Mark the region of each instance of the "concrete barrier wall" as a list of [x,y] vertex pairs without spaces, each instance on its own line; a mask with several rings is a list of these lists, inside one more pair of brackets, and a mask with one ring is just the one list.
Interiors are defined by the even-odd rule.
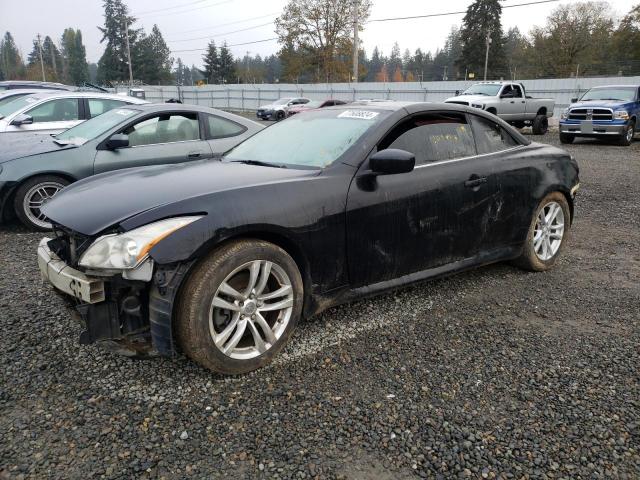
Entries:
[[[456,90],[463,90],[477,82],[469,81],[441,81],[431,82],[363,83],[353,84],[345,83],[323,84],[244,84],[209,85],[198,87],[156,86],[143,86],[147,99],[153,102],[163,102],[172,98],[180,98],[183,102],[231,110],[248,111],[256,110],[259,105],[267,104],[282,97],[303,96],[316,100],[331,98],[349,101],[368,98],[385,99],[403,101],[416,101],[439,102],[455,94]],[[569,104],[572,97],[576,97],[588,89],[595,86],[617,84],[631,84],[640,85],[640,76],[628,77],[575,78],[555,79],[521,80],[529,96],[553,98],[557,104],[553,115],[558,117],[563,109]],[[129,87],[119,87],[113,90],[125,93]]]

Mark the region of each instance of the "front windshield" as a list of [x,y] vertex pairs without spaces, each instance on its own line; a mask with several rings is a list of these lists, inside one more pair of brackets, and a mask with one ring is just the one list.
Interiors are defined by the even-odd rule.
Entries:
[[583,101],[596,100],[628,101],[633,101],[635,97],[636,87],[611,87],[609,88],[594,88],[585,93],[581,100]]
[[501,84],[477,84],[472,86],[468,89],[463,92],[462,95],[477,95],[496,96],[501,88]]
[[291,98],[282,98],[274,102],[274,105],[284,105],[288,103],[292,100],[294,100]]
[[16,97],[11,97],[12,101],[0,106],[0,118],[8,116],[21,109],[28,105],[33,104],[41,100],[41,97],[37,97],[29,95],[24,96]]
[[242,161],[272,164],[276,166],[288,165],[306,168],[323,168],[334,162],[356,142],[374,125],[389,113],[379,111],[355,109],[351,110],[341,110],[323,109],[308,112],[303,115],[296,115],[263,130],[237,146],[225,155],[226,161]]
[[13,95],[9,95],[2,97],[0,97],[0,107],[5,105],[23,96],[29,94],[24,93],[20,93],[20,94]]
[[88,141],[95,138],[114,127],[127,120],[139,111],[125,108],[111,110],[103,114],[99,115],[61,133],[56,136],[56,141],[60,143],[66,143],[78,145],[82,145]]

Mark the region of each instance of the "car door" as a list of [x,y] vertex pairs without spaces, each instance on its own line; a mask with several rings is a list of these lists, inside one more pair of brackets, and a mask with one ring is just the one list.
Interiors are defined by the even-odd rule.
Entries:
[[164,112],[151,115],[137,120],[115,133],[127,135],[129,140],[129,146],[112,150],[106,149],[104,141],[99,148],[94,163],[94,174],[107,171],[138,166],[185,162],[213,157],[213,153],[207,141],[203,139],[200,130],[197,112],[177,111],[175,112]]
[[520,104],[515,102],[520,100],[515,98],[516,93],[515,89],[515,85],[508,84],[503,87],[499,97],[500,99],[500,104],[498,108],[498,113],[500,117],[506,120],[510,120],[517,117],[520,109]]
[[483,163],[468,161],[476,156],[475,142],[465,114],[449,112],[436,113],[418,113],[400,123],[378,144],[377,151],[392,148],[409,151],[416,156],[416,165],[413,171],[405,174],[372,176],[368,169],[368,161],[363,162],[350,188],[347,203],[347,238],[350,280],[354,286],[366,285],[441,266],[469,258],[478,252],[480,237],[478,233],[490,207],[493,186],[489,181],[489,173]]
[[530,206],[536,203],[536,196],[533,190],[536,182],[531,181],[538,176],[532,165],[530,157],[521,155],[522,146],[505,127],[487,118],[476,115],[469,115],[479,155],[470,161],[476,164],[482,164],[482,169],[487,173],[489,182],[494,186],[487,213],[487,217],[482,219],[482,228],[478,229],[479,250],[486,251],[520,245],[529,225]]
[[33,122],[29,124],[25,124],[17,126],[13,125],[9,126],[6,131],[35,131],[45,133],[58,133],[68,129],[82,122],[83,120],[80,111],[80,99],[71,97],[54,99],[43,102],[23,112],[32,118]]
[[206,138],[214,155],[219,155],[224,153],[238,144],[243,139],[242,135],[247,131],[246,127],[231,120],[210,114],[202,113],[201,117],[203,121]]

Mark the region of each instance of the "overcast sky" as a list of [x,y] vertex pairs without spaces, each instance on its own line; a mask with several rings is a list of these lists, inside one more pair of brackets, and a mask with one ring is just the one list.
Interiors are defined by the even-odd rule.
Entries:
[[[175,58],[181,57],[186,64],[201,65],[202,51],[178,51],[204,48],[210,37],[220,43],[225,40],[231,45],[275,37],[272,24],[268,25],[281,11],[288,0],[127,0],[131,13],[138,18],[137,26],[149,31],[157,23]],[[89,62],[97,62],[103,50],[100,33],[97,27],[103,23],[102,0],[29,0],[25,2],[12,0],[0,0],[0,30],[10,30],[25,58],[31,50],[32,40],[38,33],[51,36],[57,44],[65,27],[81,28]],[[441,48],[452,25],[460,25],[463,15],[367,24],[361,37],[369,55],[376,44],[387,55],[397,40],[403,52],[406,47],[413,51],[419,47],[430,52]],[[465,10],[472,0],[373,0],[371,19],[461,11]],[[562,0],[557,2],[503,9],[503,29],[516,26],[526,33],[535,25],[542,25],[549,12],[560,4],[574,3],[582,0]],[[276,41],[230,47],[235,56],[242,56],[248,51],[252,54],[268,55],[277,51],[278,45]],[[621,16],[629,11],[639,0],[609,0],[613,12]],[[503,0],[503,6],[525,3],[533,0]]]

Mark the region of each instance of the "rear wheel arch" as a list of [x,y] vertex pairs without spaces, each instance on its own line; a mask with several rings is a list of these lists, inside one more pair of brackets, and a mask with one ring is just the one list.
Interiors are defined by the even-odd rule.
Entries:
[[536,116],[537,115],[547,115],[547,108],[545,107],[541,107],[537,112]]

